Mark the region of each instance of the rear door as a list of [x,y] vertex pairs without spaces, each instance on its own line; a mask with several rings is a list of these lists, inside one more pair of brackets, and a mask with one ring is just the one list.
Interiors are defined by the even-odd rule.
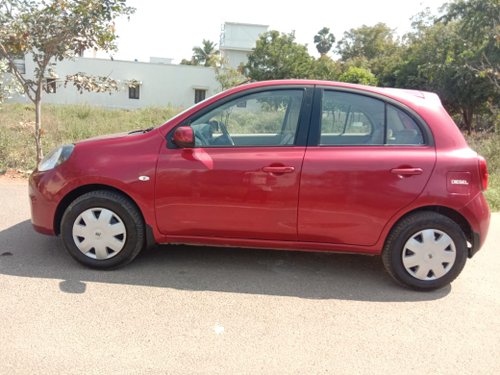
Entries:
[[354,91],[317,89],[310,135],[310,145],[307,149],[304,160],[299,201],[299,220],[298,224],[299,240],[304,241],[325,242],[366,246],[375,244],[388,220],[398,211],[412,202],[423,190],[433,170],[436,157],[431,135],[427,128],[411,111],[397,104]]

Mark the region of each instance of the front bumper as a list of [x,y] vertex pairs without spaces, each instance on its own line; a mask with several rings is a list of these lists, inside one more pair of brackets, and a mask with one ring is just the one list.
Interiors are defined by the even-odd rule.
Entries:
[[47,189],[47,186],[44,182],[48,177],[46,172],[40,172],[34,171],[29,178],[29,193],[31,212],[31,221],[35,230],[40,233],[50,235],[55,235],[54,220],[57,205],[56,196]]

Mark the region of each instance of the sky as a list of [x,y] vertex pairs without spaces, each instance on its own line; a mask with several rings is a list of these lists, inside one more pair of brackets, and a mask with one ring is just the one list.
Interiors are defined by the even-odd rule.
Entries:
[[[127,60],[149,61],[149,56],[173,58],[175,63],[179,63],[182,58],[191,58],[193,46],[199,46],[204,38],[219,43],[220,30],[224,22],[238,22],[269,25],[269,30],[277,30],[283,32],[295,31],[296,41],[302,44],[308,44],[309,51],[314,57],[318,55],[313,42],[314,35],[324,26],[329,27],[338,42],[342,37],[344,32],[352,28],[383,22],[395,30],[397,34],[402,35],[411,29],[411,17],[428,7],[434,12],[447,0],[327,0],[285,1],[257,0],[243,1],[239,0],[201,1],[183,0],[177,1],[147,0],[127,0],[128,4],[136,8],[136,12],[129,19],[120,19],[115,23],[118,36],[118,52],[113,54],[114,59]],[[99,54],[97,56],[107,58],[107,55]]]

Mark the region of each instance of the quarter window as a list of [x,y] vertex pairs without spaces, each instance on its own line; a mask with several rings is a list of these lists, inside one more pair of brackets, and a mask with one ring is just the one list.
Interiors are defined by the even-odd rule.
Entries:
[[303,95],[303,90],[278,90],[251,94],[231,101],[220,106],[197,119],[191,123],[195,136],[195,147],[271,146],[280,146],[293,145],[298,125]]
[[420,145],[424,144],[424,138],[422,132],[419,127],[409,115],[394,106],[387,104],[387,130],[386,139],[388,144],[401,145]]

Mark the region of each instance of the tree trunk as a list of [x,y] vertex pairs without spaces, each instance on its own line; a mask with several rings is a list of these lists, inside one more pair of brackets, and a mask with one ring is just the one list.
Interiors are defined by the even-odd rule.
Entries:
[[464,123],[465,131],[468,133],[466,134],[470,134],[473,129],[472,123],[473,117],[473,108],[467,107],[469,108],[463,108],[462,111],[462,116]]
[[41,96],[37,94],[36,96],[35,103],[35,138],[36,148],[37,166],[43,158],[43,152],[41,140],[42,134],[42,129],[41,106]]

